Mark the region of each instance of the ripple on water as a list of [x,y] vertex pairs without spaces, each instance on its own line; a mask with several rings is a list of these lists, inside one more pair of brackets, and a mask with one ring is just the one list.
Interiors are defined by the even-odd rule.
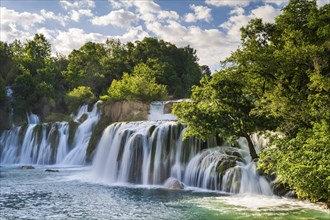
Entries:
[[6,168],[0,167],[1,173],[1,186],[0,207],[1,217],[5,219],[101,219],[231,219],[235,218],[246,219],[276,219],[302,219],[306,218],[315,219],[329,219],[330,215],[324,211],[311,206],[305,205],[294,200],[289,200],[267,197],[222,196],[221,194],[208,191],[197,191],[192,188],[185,191],[170,190],[153,186],[137,186],[133,187],[129,186],[108,185],[88,182],[86,178],[74,178],[79,176],[88,177],[88,170],[61,168],[59,173],[46,173],[42,167],[34,170],[25,171],[14,168]]

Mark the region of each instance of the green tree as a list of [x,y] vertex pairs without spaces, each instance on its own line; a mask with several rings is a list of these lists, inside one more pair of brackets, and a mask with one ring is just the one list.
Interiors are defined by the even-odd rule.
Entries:
[[22,62],[25,68],[29,70],[32,75],[36,75],[38,70],[45,68],[48,64],[50,60],[51,54],[51,46],[49,42],[47,40],[44,35],[40,34],[35,34],[34,38],[32,40],[28,40],[24,45],[23,48],[24,54],[22,58]]
[[[244,135],[237,132],[241,128],[247,133],[271,130],[277,132],[278,136],[271,136],[270,148],[262,152],[260,156],[260,165],[265,171],[277,174],[281,181],[297,191],[299,197],[315,201],[322,200],[329,202],[329,165],[327,158],[329,154],[330,100],[330,39],[330,4],[318,8],[315,0],[292,0],[283,9],[283,13],[276,18],[274,24],[263,23],[261,19],[254,19],[245,27],[241,29],[242,35],[242,47],[233,53],[223,64],[223,70],[213,75],[199,87],[194,88],[191,102],[179,104],[174,110],[181,118],[182,122],[188,125],[188,134],[204,137],[210,134],[218,134],[222,132],[227,132],[232,135]],[[221,118],[221,115],[227,115],[229,119]],[[220,117],[223,121],[217,120]]]
[[162,100],[166,99],[167,95],[166,86],[156,83],[155,73],[146,64],[140,64],[135,67],[132,76],[125,72],[121,80],[113,80],[111,85],[108,90],[108,96],[102,98],[116,101],[121,100],[130,100],[148,102],[156,100]]
[[101,94],[103,90],[109,86],[105,79],[104,70],[103,66],[101,65],[101,61],[104,56],[106,56],[106,51],[102,44],[98,43],[88,42],[77,50],[73,50],[68,57],[68,65],[67,70],[62,73],[65,80],[66,80],[68,89],[72,89],[81,86],[86,86],[91,88],[93,92],[97,95]]
[[80,106],[84,104],[90,104],[94,102],[95,102],[96,98],[92,91],[90,87],[82,86],[78,86],[78,87],[67,93],[65,97],[65,101],[68,106],[69,111],[72,112],[76,111],[78,108]]
[[204,140],[208,137],[217,135],[225,139],[230,140],[234,138],[243,137],[247,140],[252,160],[258,157],[257,156],[251,137],[252,134],[272,125],[268,118],[252,114],[256,97],[256,95],[252,93],[250,88],[257,85],[247,84],[243,74],[242,74],[235,68],[229,68],[214,74],[211,78],[205,77],[201,82],[201,86],[193,86],[192,95],[189,101],[179,103],[174,105],[173,112],[178,116],[180,121],[188,127],[184,136],[195,136]]
[[265,171],[271,173],[275,172],[279,179],[293,188],[297,193],[298,197],[311,200],[315,202],[320,200],[329,202],[330,178],[330,163],[329,159],[330,151],[329,145],[330,139],[330,130],[329,121],[322,120],[322,121],[313,124],[313,128],[300,128],[295,138],[283,137],[274,137],[273,143],[275,146],[261,152],[259,164]]
[[141,41],[137,41],[135,46],[130,45],[130,61],[135,65],[142,63],[147,64],[149,67],[157,72],[156,77],[156,82],[160,84],[166,85],[170,96],[174,98],[181,98],[188,97],[191,93],[191,87],[199,83],[202,73],[199,65],[198,64],[198,59],[195,50],[189,46],[182,48],[178,48],[174,45],[168,42],[154,38],[146,38]]

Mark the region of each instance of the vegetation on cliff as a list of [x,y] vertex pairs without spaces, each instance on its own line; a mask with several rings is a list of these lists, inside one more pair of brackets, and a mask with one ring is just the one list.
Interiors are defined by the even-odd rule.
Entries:
[[[316,2],[312,0],[291,0],[276,19],[274,24],[263,23],[261,19],[254,19],[245,27],[241,29],[242,47],[236,51],[224,61],[222,70],[202,80],[201,85],[193,87],[191,101],[177,104],[174,108],[174,113],[178,115],[181,121],[188,126],[186,136],[196,136],[205,138],[211,134],[229,138],[241,136],[246,137],[250,146],[249,137],[253,132],[264,132],[271,131],[276,132],[276,136],[272,135],[269,149],[263,150],[260,155],[259,166],[269,173],[277,175],[283,183],[295,190],[300,198],[304,198],[314,201],[325,201],[330,202],[330,166],[329,161],[330,149],[329,145],[330,135],[330,37],[330,3],[318,8]],[[252,159],[256,157],[254,149],[250,147]]]

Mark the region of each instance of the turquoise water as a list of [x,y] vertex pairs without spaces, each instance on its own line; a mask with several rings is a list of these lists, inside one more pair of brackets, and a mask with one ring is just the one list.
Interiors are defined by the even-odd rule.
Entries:
[[0,219],[330,219],[330,213],[320,206],[297,200],[251,195],[231,195],[192,188],[180,191],[166,189],[161,186],[113,185],[104,184],[90,178],[90,172],[88,167],[58,168],[59,172],[53,173],[45,172],[46,167],[38,167],[32,170],[23,170],[13,167],[0,167]]

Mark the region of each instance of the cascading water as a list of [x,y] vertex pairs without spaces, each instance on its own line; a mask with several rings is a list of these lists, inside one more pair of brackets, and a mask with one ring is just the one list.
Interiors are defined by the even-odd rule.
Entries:
[[148,120],[175,120],[178,118],[175,115],[171,114],[166,114],[164,113],[164,109],[166,102],[155,101],[150,104],[150,114],[148,116]]
[[106,128],[98,145],[92,168],[92,173],[93,177],[105,182],[112,183],[162,184],[169,178],[175,178],[188,186],[191,186],[237,193],[254,193],[271,195],[272,193],[270,186],[264,177],[260,177],[257,173],[256,164],[247,162],[249,160],[247,143],[240,142],[240,148],[236,148],[227,146],[216,147],[216,140],[208,140],[208,146],[206,146],[196,139],[189,139],[182,141],[182,135],[184,128],[175,122],[167,121],[149,121],[145,122],[115,123]]
[[[41,164],[39,165],[49,164],[83,165],[85,161],[86,151],[93,127],[99,121],[99,115],[97,109],[97,102],[90,113],[88,110],[88,106],[84,105],[80,108],[76,116],[74,117],[75,123],[62,122],[48,123],[41,123],[39,117],[34,114],[29,114],[27,117],[28,124],[25,126],[15,127],[9,130],[3,131],[0,135],[0,154],[1,164]],[[74,135],[73,144],[70,144],[70,129],[75,129],[69,126],[73,124],[79,124]],[[78,122],[83,116],[84,114],[86,118],[82,123]]]
[[73,120],[78,121],[81,117],[85,115],[87,117],[86,120],[81,123],[77,129],[77,130],[74,137],[73,146],[72,150],[67,154],[61,164],[68,165],[81,165],[85,163],[86,153],[89,141],[91,137],[93,128],[100,118],[98,113],[97,106],[100,103],[99,102],[95,103],[93,108],[91,112],[88,112],[88,105],[86,105],[82,106],[78,112],[77,116]]

